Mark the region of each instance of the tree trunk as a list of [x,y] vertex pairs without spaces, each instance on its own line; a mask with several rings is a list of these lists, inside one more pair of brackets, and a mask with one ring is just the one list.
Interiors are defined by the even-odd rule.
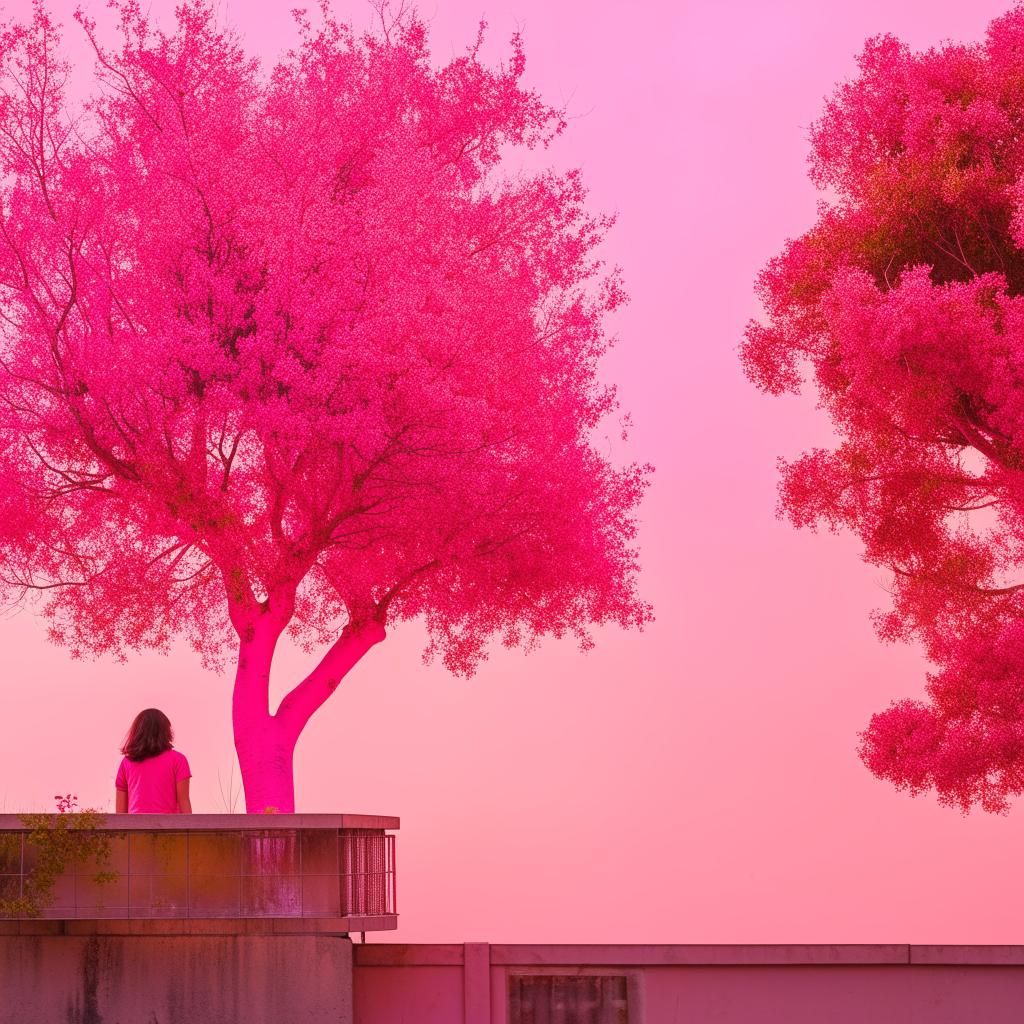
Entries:
[[295,810],[293,768],[293,754],[298,737],[309,719],[334,691],[344,676],[368,649],[385,638],[385,628],[377,622],[346,626],[338,640],[315,669],[285,697],[275,714],[269,712],[269,679],[274,650],[282,629],[263,620],[241,640],[232,706],[234,736],[248,813],[278,812],[292,814]]
[[260,717],[243,715],[241,722],[236,714],[234,728],[236,749],[242,778],[247,813],[262,813],[266,812],[293,813],[295,809],[294,794],[293,761],[294,742],[284,735],[279,723],[270,715]]

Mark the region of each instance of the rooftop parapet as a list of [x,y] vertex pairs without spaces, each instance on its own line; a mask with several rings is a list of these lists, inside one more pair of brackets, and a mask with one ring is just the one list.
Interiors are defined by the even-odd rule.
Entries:
[[[95,828],[109,834],[111,854],[103,869],[116,873],[114,881],[98,882],[95,862],[72,864],[56,879],[51,903],[41,908],[40,918],[66,920],[131,920],[298,919],[342,932],[397,929],[395,837],[386,831],[399,829],[399,817],[356,814],[261,814],[109,815]],[[31,839],[32,829],[17,815],[0,815],[0,899],[18,899],[35,867],[39,848]]]

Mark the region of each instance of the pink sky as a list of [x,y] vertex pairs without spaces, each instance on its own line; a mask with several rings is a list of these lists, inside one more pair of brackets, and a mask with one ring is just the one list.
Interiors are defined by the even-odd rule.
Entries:
[[[872,778],[855,755],[856,733],[893,698],[922,695],[927,662],[916,648],[881,646],[867,616],[888,601],[883,573],[862,563],[856,539],[796,530],[774,518],[778,455],[790,458],[833,437],[811,394],[770,400],[744,379],[735,353],[746,319],[758,313],[751,282],[763,262],[813,221],[815,193],[806,176],[806,129],[869,35],[890,30],[916,48],[979,37],[1005,3],[879,2],[822,5],[819,0],[610,4],[428,0],[434,53],[443,58],[471,43],[481,13],[490,21],[489,57],[501,59],[516,25],[524,28],[528,82],[576,115],[546,160],[561,167],[583,166],[594,208],[620,211],[605,254],[623,266],[633,302],[616,317],[620,341],[601,367],[636,424],[626,445],[610,422],[607,444],[615,461],[651,461],[658,468],[641,511],[642,595],[654,604],[658,621],[642,634],[597,630],[598,649],[581,656],[572,641],[548,641],[530,657],[496,648],[470,682],[421,664],[425,629],[402,623],[359,665],[303,734],[295,760],[299,809],[398,814],[399,931],[375,938],[409,942],[810,942],[1006,943],[1020,941],[1022,814],[961,816],[928,797],[913,799]],[[80,663],[46,642],[43,623],[29,610],[0,619],[0,811],[52,807],[52,793],[76,792],[82,803],[112,810],[118,744],[134,712],[151,704],[167,710],[194,771],[193,806],[198,811],[225,811],[219,785],[232,769],[229,678],[206,675],[190,652]],[[268,59],[293,40],[288,2],[222,4],[224,16]],[[302,652],[285,650],[274,675],[280,690],[309,669]],[[72,54],[84,54],[71,3],[57,3]],[[361,26],[370,20],[365,3],[339,0],[334,10]],[[174,5],[153,0],[154,17]]]

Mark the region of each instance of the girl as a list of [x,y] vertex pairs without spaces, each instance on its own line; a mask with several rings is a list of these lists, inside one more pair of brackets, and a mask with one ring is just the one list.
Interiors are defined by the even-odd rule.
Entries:
[[192,813],[189,791],[190,769],[186,758],[172,747],[173,734],[170,721],[162,711],[151,708],[141,711],[135,718],[121,748],[124,755],[118,770],[115,783],[117,813]]

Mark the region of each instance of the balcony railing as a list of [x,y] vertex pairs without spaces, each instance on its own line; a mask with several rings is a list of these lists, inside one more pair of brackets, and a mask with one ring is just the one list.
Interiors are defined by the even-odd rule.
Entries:
[[[40,910],[42,918],[72,920],[279,918],[330,920],[341,930],[364,931],[397,928],[395,837],[385,830],[399,828],[398,817],[316,814],[238,815],[109,815],[99,827],[110,836],[111,857],[102,869],[116,873],[114,881],[96,882],[97,866],[93,861],[70,865],[55,883],[52,901]],[[25,883],[34,868],[39,849],[19,815],[0,815],[0,899],[18,899],[25,891]]]

